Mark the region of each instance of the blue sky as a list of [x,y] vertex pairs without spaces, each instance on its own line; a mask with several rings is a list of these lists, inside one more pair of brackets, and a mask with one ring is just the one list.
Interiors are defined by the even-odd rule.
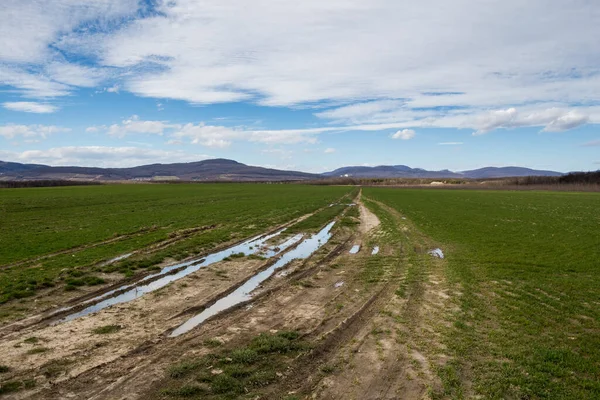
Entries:
[[600,169],[600,5],[588,0],[470,1],[420,0],[306,0],[302,2],[262,0],[250,6],[242,0],[189,0],[167,1],[108,0],[4,0],[0,8],[0,160],[30,163],[116,167],[161,162],[185,162],[217,157],[229,158],[253,165],[321,172],[348,165],[402,164],[429,169],[465,170],[486,166],[514,165],[563,171]]

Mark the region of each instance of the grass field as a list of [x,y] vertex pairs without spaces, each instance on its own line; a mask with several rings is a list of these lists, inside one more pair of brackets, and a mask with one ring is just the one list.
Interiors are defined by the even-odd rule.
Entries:
[[448,280],[463,293],[458,302],[459,310],[453,316],[454,324],[445,331],[445,342],[451,357],[445,366],[437,371],[444,384],[444,389],[438,396],[460,398],[471,389],[487,398],[554,399],[589,399],[600,398],[600,249],[600,195],[592,193],[453,191],[374,189],[364,189],[364,195],[391,206],[409,219],[426,235],[437,242],[445,250]]
[[[104,260],[159,242],[174,239],[174,243],[150,256],[139,257],[116,264],[105,271],[117,270],[130,276],[135,269],[151,267],[167,257],[180,258],[203,251],[219,243],[260,233],[272,226],[284,223],[336,201],[352,190],[344,187],[315,187],[296,185],[257,185],[245,184],[183,185],[124,185],[15,189],[0,190],[0,282],[0,303],[34,294],[37,290],[64,282],[69,291],[79,286],[103,283],[89,268]],[[195,231],[189,228],[211,228]]]
[[[81,397],[169,399],[184,398],[255,398],[560,399],[600,399],[600,193],[407,189],[372,187],[359,188],[291,185],[212,184],[208,185],[131,185],[1,190],[0,313],[0,343],[0,396],[18,392],[19,398],[63,398],[69,392]],[[123,278],[266,232],[310,213],[268,244],[284,243],[292,234],[315,232],[337,218],[331,239],[309,258],[293,261],[254,290],[248,304],[226,310],[181,336],[166,338],[169,332],[268,269],[275,260],[258,255],[234,254],[142,296],[62,324],[57,315],[35,321],[42,311],[84,301],[81,295],[92,293],[103,284],[121,282]],[[106,265],[105,260],[134,251],[132,256]],[[428,252],[439,246],[446,258],[434,258]],[[359,244],[359,253],[348,251]]]

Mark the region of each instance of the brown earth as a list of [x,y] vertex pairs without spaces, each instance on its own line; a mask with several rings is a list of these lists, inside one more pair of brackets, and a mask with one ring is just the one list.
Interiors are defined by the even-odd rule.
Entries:
[[[280,371],[281,379],[278,383],[265,387],[257,398],[282,398],[291,394],[304,398],[333,399],[427,399],[441,384],[435,370],[446,361],[441,333],[448,326],[458,295],[445,281],[444,260],[431,258],[423,250],[434,246],[395,211],[379,204],[380,210],[393,220],[395,228],[381,225],[379,218],[359,199],[360,225],[351,227],[335,224],[333,238],[306,261],[296,260],[266,281],[255,291],[252,300],[219,314],[187,333],[175,338],[168,337],[168,333],[187,319],[229,292],[270,262],[247,257],[213,264],[154,292],[136,299],[69,322],[52,325],[39,323],[18,331],[6,333],[0,340],[0,363],[11,367],[10,380],[36,379],[36,387],[5,396],[17,399],[116,399],[161,398],[160,390],[167,382],[166,369],[173,364],[212,352],[207,340],[219,340],[227,349],[241,346],[260,333],[296,329],[313,348]],[[93,330],[110,325],[119,326],[115,333],[99,334]],[[365,245],[357,255],[347,253],[354,242]],[[367,245],[380,245],[380,253],[373,257]]]

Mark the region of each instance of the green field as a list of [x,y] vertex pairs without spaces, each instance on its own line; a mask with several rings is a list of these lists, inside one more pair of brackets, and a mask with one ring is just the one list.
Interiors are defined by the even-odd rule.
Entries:
[[[345,304],[335,296],[322,307],[338,307],[326,317],[331,318],[363,301],[362,293],[382,293],[382,309],[361,322],[372,324],[372,334],[394,337],[397,347],[377,348],[382,353],[389,350],[393,360],[410,359],[413,349],[422,353],[431,374],[416,377],[427,384],[427,396],[433,399],[467,398],[504,399],[600,399],[600,193],[362,188],[362,203],[378,217],[380,224],[370,232],[359,229],[363,208],[339,206],[354,200],[360,189],[350,187],[252,184],[158,184],[154,185],[118,185],[0,190],[0,322],[14,320],[78,297],[77,288],[115,282],[163,263],[209,252],[219,246],[259,234],[315,211],[311,216],[289,227],[288,233],[315,231],[340,214],[338,237],[355,240],[367,249],[380,245],[383,251],[374,257],[364,250],[356,256],[348,256],[346,249],[318,267],[320,276],[356,271],[356,283],[347,274]],[[174,363],[160,396],[179,398],[189,394],[203,399],[205,386],[211,386],[211,396],[221,394],[225,397],[268,386],[280,379],[272,365],[292,366],[298,356],[317,343],[305,344],[301,325],[296,333],[258,335],[247,343],[222,344],[210,355]],[[325,295],[337,296],[332,284],[320,287],[316,274],[298,301],[321,302]],[[119,335],[120,326],[103,324],[93,335]],[[109,265],[103,261],[137,250],[137,254]],[[439,246],[446,256],[443,260],[432,258],[427,251]],[[218,374],[198,374],[214,363],[223,370]],[[276,292],[263,303],[279,310]],[[0,373],[11,374],[9,367],[0,364]],[[260,347],[265,343],[278,344],[268,351]],[[193,378],[202,383],[182,386]],[[357,367],[349,363],[346,373]]]
[[[102,272],[118,271],[130,276],[136,269],[152,267],[167,257],[179,259],[193,254],[197,254],[223,242],[251,236],[335,202],[353,190],[346,187],[314,187],[298,185],[209,184],[204,185],[123,185],[14,189],[0,189],[0,303],[32,295],[39,289],[64,284],[69,291],[79,286],[103,283],[93,273],[101,270],[92,267],[102,261],[167,239],[178,239],[172,244],[149,255],[135,257],[106,268]],[[211,228],[192,232],[185,230],[200,227]],[[70,249],[66,254],[55,254]]]
[[459,310],[452,315],[453,324],[443,333],[450,359],[437,373],[444,383],[444,391],[435,394],[440,397],[461,398],[471,391],[488,398],[543,399],[600,399],[600,195],[579,193],[486,191],[410,190],[366,188],[362,194],[395,209],[412,221],[420,231],[438,244],[446,254],[446,274],[449,281],[462,295],[457,301]]

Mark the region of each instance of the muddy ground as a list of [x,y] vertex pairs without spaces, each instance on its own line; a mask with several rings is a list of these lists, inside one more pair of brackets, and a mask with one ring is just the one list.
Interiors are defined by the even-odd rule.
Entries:
[[[247,257],[219,262],[128,303],[119,304],[69,322],[56,323],[56,319],[34,319],[30,326],[0,330],[0,364],[10,367],[10,373],[0,375],[1,380],[22,382],[22,389],[2,396],[17,399],[121,399],[162,398],[161,389],[169,384],[165,371],[177,362],[212,352],[210,344],[218,341],[230,349],[242,345],[261,333],[296,329],[312,349],[297,358],[279,374],[281,380],[262,389],[256,398],[362,399],[418,399],[431,397],[442,384],[436,372],[446,361],[441,335],[448,324],[460,293],[450,288],[443,273],[444,260],[433,258],[426,251],[434,246],[397,212],[383,205],[357,199],[360,218],[341,217],[334,227],[332,239],[306,260],[296,260],[275,274],[253,293],[252,300],[220,314],[187,333],[174,338],[168,336],[172,330],[267,266],[270,261]],[[362,246],[356,255],[348,252],[355,244]],[[379,254],[371,255],[372,246],[380,246]]]

